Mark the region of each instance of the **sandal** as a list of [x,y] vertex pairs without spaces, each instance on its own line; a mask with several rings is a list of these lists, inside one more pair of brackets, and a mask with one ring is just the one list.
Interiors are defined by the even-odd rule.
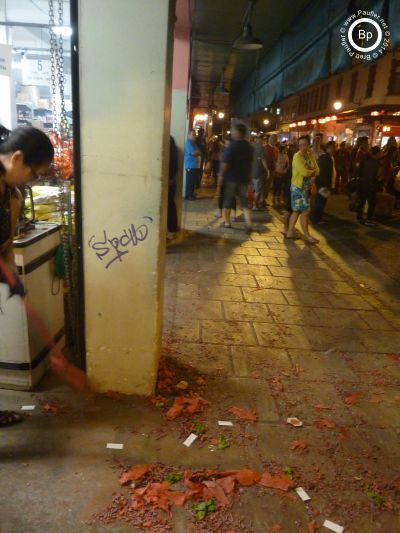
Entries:
[[15,412],[9,411],[0,411],[0,427],[3,427],[13,425],[22,422],[23,418],[21,415]]
[[305,239],[305,241],[306,243],[311,245],[315,245],[319,243],[319,240],[312,237],[309,237]]

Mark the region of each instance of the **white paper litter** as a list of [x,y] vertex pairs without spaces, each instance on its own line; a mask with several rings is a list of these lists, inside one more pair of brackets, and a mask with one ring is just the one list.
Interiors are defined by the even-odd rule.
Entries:
[[310,497],[302,487],[300,487],[295,489],[297,494],[304,502],[307,502],[311,500],[311,498]]
[[337,349],[338,348],[335,347],[331,348],[325,351],[324,354],[329,356],[330,355],[331,355],[337,351]]
[[333,531],[336,533],[343,533],[344,529],[345,528],[332,522],[328,520],[325,520],[323,527],[324,527]]
[[230,421],[218,421],[218,425],[221,426],[225,426],[229,427],[233,426],[233,423]]
[[122,450],[124,448],[124,444],[118,443],[107,443],[107,446],[105,446],[109,449],[115,449]]
[[34,410],[36,406],[34,405],[25,405],[21,407],[21,410],[26,411],[30,411]]
[[287,419],[287,423],[295,427],[301,427],[303,426],[303,422],[301,421],[296,417],[290,417]]
[[196,434],[192,433],[191,433],[187,439],[185,440],[183,444],[187,447],[190,447],[193,443],[198,437]]

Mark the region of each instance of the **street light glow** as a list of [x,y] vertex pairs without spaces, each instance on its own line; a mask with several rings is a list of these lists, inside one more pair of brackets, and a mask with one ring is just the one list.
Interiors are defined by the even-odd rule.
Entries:
[[333,106],[335,110],[339,110],[341,109],[343,105],[341,101],[335,101],[333,105]]

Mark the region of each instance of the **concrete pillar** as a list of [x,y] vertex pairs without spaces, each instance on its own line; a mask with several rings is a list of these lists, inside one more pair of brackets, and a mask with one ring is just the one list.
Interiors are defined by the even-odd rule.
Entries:
[[177,0],[176,5],[176,18],[174,42],[173,69],[172,94],[171,133],[175,140],[177,145],[179,156],[179,168],[177,180],[177,188],[176,199],[179,220],[181,218],[183,189],[184,181],[183,155],[184,143],[187,135],[188,125],[188,93],[190,58],[190,33],[189,0]]
[[82,181],[83,256],[84,260],[87,368],[90,385],[97,391],[115,390],[123,393],[150,394],[154,389],[161,343],[168,169],[171,93],[173,0],[79,0],[81,149]]

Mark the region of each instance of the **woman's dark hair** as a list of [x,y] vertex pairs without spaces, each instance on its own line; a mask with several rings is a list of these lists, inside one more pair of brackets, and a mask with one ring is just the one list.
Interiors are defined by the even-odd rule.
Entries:
[[[22,152],[24,156],[24,163],[29,166],[39,166],[51,163],[54,157],[54,148],[48,136],[39,129],[29,126],[20,127],[10,132],[2,126],[0,126],[0,154],[6,154],[18,151]],[[0,172],[2,170],[0,165]]]

